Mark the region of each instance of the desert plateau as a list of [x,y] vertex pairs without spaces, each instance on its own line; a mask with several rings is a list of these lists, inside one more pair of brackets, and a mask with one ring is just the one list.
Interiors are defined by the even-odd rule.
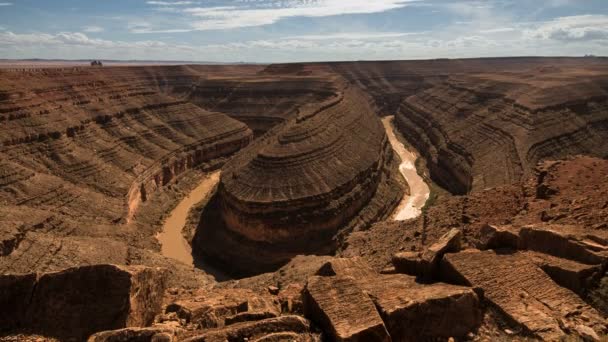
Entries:
[[601,339],[607,337],[608,291],[608,62],[600,58],[496,58],[457,60],[320,63],[222,66],[149,66],[10,68],[0,70],[0,270],[0,324],[4,340],[175,341],[319,341],[526,340]]
[[608,342],[608,2],[604,0],[141,0],[0,0],[0,342]]

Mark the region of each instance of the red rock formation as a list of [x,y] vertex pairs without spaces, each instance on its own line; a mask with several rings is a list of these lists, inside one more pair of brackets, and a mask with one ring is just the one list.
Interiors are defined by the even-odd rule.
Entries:
[[141,267],[122,267],[111,265],[97,265],[69,269],[54,273],[19,275],[0,275],[0,322],[3,330],[23,330],[54,337],[84,339],[94,332],[130,326],[143,326],[151,324],[160,310],[166,285],[166,270]]
[[[221,212],[221,225],[215,228],[199,229],[194,246],[207,257],[221,261],[232,269],[247,274],[268,270],[285,263],[295,255],[306,253],[329,253],[334,248],[332,238],[354,218],[375,196],[380,184],[386,182],[393,156],[393,152],[380,122],[369,106],[364,95],[354,88],[348,87],[326,102],[310,106],[282,125],[278,126],[230,161],[224,168],[218,193],[218,208]],[[394,197],[389,196],[376,211],[388,215],[396,202]]]

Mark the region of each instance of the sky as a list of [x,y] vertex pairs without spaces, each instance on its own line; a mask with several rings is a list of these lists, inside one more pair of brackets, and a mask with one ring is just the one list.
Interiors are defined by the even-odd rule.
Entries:
[[557,56],[608,55],[608,0],[256,0],[94,0],[0,0],[0,58],[9,59],[39,58],[56,59],[120,59],[266,63],[312,61],[418,59],[514,56]]

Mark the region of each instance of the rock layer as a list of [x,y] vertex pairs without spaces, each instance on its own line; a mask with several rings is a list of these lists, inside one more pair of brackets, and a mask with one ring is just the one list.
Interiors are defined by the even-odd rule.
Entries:
[[1,308],[0,321],[3,330],[23,330],[56,337],[84,339],[94,332],[130,326],[143,326],[151,324],[161,308],[167,279],[166,270],[141,267],[122,267],[111,265],[97,265],[69,269],[55,273],[0,276],[1,295],[0,300]]
[[[258,272],[272,269],[286,262],[295,255],[313,252],[329,254],[335,247],[334,236],[350,222],[375,196],[381,183],[386,183],[393,158],[393,152],[380,122],[368,104],[364,95],[355,88],[347,86],[327,102],[310,106],[288,121],[274,129],[227,163],[223,170],[215,207],[221,214],[218,226],[199,229],[194,246],[208,258],[219,260],[232,269],[246,273]],[[382,199],[376,211],[387,215],[397,202],[392,196],[389,201]]]

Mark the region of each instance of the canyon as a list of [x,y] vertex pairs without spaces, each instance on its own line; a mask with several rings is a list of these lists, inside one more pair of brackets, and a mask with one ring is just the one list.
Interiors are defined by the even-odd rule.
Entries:
[[262,65],[202,65],[27,68],[0,68],[0,340],[178,341],[371,341],[561,339],[600,340],[608,335],[608,281],[606,275],[608,237],[608,64],[605,58],[491,58],[458,60],[305,63]]

